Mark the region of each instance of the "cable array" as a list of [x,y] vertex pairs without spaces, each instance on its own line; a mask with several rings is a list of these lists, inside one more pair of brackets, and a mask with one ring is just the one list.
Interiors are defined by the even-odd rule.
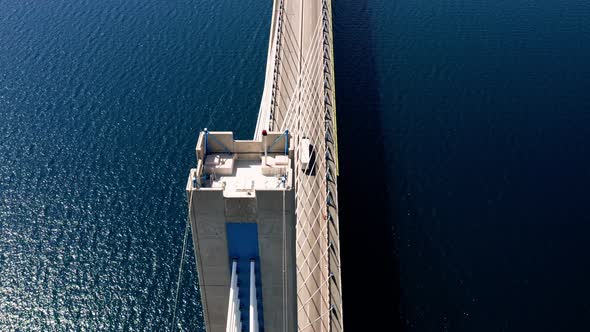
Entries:
[[[331,8],[328,0],[323,0],[321,13],[314,25],[306,55],[300,54],[300,67],[297,75],[293,75],[296,67],[293,55],[298,45],[290,19],[285,19],[284,32],[279,40],[277,56],[277,78],[273,93],[273,108],[271,120],[273,127],[279,124],[281,131],[289,130],[295,151],[294,166],[296,197],[295,213],[297,218],[296,231],[297,310],[299,330],[327,331],[332,330],[337,331],[342,329],[341,316],[339,242],[336,177],[337,173],[335,131],[336,127],[334,109],[331,20]],[[310,163],[304,168],[298,161],[306,147],[301,147],[301,143],[304,138],[311,142],[311,154]]]

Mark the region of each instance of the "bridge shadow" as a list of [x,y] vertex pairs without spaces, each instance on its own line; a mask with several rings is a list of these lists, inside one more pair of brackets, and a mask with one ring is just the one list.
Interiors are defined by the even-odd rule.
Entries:
[[333,2],[335,67],[340,177],[338,182],[344,312],[344,326],[351,331],[402,331],[400,315],[400,283],[398,265],[394,251],[394,245],[392,196],[388,187],[392,187],[391,168],[385,164],[385,144],[382,133],[384,128],[381,122],[381,104],[378,79],[379,73],[376,67],[374,52],[374,38],[372,34],[369,0]]

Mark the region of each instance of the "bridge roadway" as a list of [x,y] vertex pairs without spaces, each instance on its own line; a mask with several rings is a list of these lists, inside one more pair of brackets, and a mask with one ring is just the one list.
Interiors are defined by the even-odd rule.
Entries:
[[[264,91],[254,138],[260,138],[262,129],[275,131],[288,129],[292,136],[291,144],[296,147],[295,160],[296,216],[297,308],[298,331],[342,331],[342,311],[339,236],[336,181],[337,171],[336,130],[333,83],[331,0],[274,0]],[[300,166],[300,142],[303,137],[310,139],[314,150],[310,172],[305,172]]]

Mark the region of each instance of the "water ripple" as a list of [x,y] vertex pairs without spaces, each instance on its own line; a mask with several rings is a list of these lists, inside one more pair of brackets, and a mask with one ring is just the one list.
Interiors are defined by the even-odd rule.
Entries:
[[[249,137],[253,129],[261,94],[271,8],[271,3],[224,2],[204,0],[169,3],[150,1],[18,1],[0,0],[0,143],[0,316],[0,331],[93,330],[168,330],[170,322],[186,213],[184,187],[186,172],[194,162],[194,146],[198,129],[206,126],[236,130],[238,136]],[[192,244],[185,267],[177,317],[180,330],[203,331]],[[260,20],[260,13],[268,13],[268,21]],[[250,38],[237,38],[242,33]]]

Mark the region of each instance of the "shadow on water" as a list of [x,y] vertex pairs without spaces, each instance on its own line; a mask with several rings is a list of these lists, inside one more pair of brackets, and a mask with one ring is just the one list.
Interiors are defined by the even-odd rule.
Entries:
[[372,35],[368,0],[362,1],[334,2],[334,40],[340,171],[339,182],[339,199],[344,305],[344,324],[350,331],[401,331],[401,324],[399,311],[400,285],[398,266],[394,251],[394,238],[392,214],[391,180],[385,161],[385,149],[387,142],[383,142],[378,74],[374,56],[374,39]]

